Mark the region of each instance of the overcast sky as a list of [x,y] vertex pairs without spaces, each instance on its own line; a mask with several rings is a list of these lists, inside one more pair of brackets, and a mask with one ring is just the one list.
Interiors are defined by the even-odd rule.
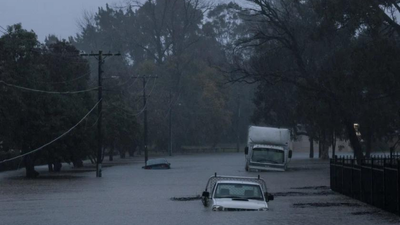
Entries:
[[[3,28],[18,23],[22,23],[23,29],[32,30],[38,35],[38,40],[43,42],[44,38],[50,34],[53,34],[60,38],[67,38],[70,36],[75,36],[78,31],[78,21],[82,18],[85,11],[92,12],[92,13],[97,11],[98,7],[104,7],[108,3],[111,5],[120,5],[129,0],[0,0],[0,24]],[[216,0],[219,1],[228,1],[226,0]]]
[[85,10],[92,12],[96,12],[99,6],[103,6],[107,3],[114,4],[118,4],[124,2],[121,0],[0,0],[0,26],[5,27],[17,23],[22,23],[23,28],[30,30],[34,30],[41,42],[50,34],[54,34],[58,37],[65,38],[69,36],[74,36],[78,31],[78,22]]

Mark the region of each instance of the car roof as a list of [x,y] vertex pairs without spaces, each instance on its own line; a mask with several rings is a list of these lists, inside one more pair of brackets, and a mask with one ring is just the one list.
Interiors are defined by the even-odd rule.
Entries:
[[267,187],[264,180],[259,177],[261,176],[255,177],[251,177],[235,176],[231,176],[217,175],[215,172],[214,176],[211,176],[208,181],[206,186],[205,191],[212,190],[215,186],[217,183],[230,182],[236,184],[247,184],[252,185],[256,184],[260,185],[263,191],[267,191]]
[[164,164],[168,164],[168,161],[164,158],[157,158],[153,159],[150,159],[147,161],[147,165]]
[[218,181],[215,183],[220,184],[222,183],[223,185],[224,183],[231,184],[244,184],[255,185],[260,186],[260,184],[255,182],[242,181],[232,180],[233,181],[225,180],[221,180],[223,181]]

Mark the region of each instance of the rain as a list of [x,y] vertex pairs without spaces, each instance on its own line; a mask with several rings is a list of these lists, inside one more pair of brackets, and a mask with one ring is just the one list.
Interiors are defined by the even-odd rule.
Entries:
[[395,224],[400,222],[400,93],[398,89],[400,82],[400,1],[357,0],[346,2],[331,0],[243,0],[239,1],[167,0],[36,1],[5,0],[0,9],[0,123],[0,224],[89,224],[202,224],[207,223],[230,224]]

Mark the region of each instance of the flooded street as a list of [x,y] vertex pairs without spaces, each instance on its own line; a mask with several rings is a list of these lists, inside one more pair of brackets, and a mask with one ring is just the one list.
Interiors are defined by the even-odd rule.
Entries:
[[[27,180],[23,178],[24,170],[7,172],[0,174],[0,225],[41,224],[69,224],[78,225],[97,224],[101,225],[120,224],[161,224],[165,225],[186,224],[325,224],[399,224],[400,217],[329,191],[329,163],[325,161],[307,159],[305,155],[295,154],[287,172],[245,172],[244,167],[244,157],[242,153],[220,153],[213,154],[181,155],[167,158],[171,164],[172,170],[142,170],[143,160],[137,158],[124,160],[119,158],[110,166],[105,165],[102,178],[95,178],[95,172],[86,170],[71,172],[64,171],[57,175],[50,175],[43,170],[39,180]],[[261,176],[266,182],[270,192],[275,194],[275,200],[270,203],[270,210],[266,212],[214,212],[204,207],[198,199],[181,200],[185,197],[194,197],[202,194],[208,179],[216,172],[221,175],[248,176]]]

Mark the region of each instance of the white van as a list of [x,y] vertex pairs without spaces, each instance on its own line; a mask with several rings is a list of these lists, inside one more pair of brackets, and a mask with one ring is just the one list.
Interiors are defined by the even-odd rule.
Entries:
[[264,170],[279,171],[285,171],[288,165],[288,161],[292,156],[292,150],[289,149],[290,140],[290,133],[289,129],[276,128],[268,127],[250,126],[248,133],[248,139],[247,146],[245,149],[245,167],[246,171],[250,171],[255,170],[260,171]]

